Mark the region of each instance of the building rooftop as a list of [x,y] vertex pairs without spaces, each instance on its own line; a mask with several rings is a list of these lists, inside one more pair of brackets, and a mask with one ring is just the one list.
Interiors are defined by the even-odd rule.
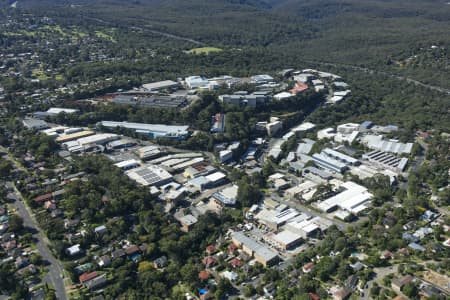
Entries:
[[126,172],[125,174],[132,179],[141,184],[145,186],[154,185],[160,185],[172,180],[172,175],[161,167],[154,165],[148,164],[143,166]]
[[124,122],[106,121],[103,121],[98,124],[105,127],[114,128],[119,127],[152,133],[157,136],[174,136],[174,137],[187,135],[189,126],[185,125],[179,126],[172,125],[152,124],[140,123]]

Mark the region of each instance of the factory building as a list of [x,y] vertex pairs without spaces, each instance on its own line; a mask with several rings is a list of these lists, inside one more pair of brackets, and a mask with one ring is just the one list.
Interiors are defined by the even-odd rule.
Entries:
[[348,168],[346,164],[339,161],[324,154],[319,154],[315,153],[312,157],[315,164],[319,167],[335,172],[342,173]]
[[125,173],[129,178],[144,186],[154,186],[158,187],[172,182],[173,179],[171,174],[159,166],[149,164],[138,168],[130,170]]
[[399,158],[391,153],[384,152],[382,151],[376,150],[371,152],[370,152],[363,155],[362,157],[367,160],[380,166],[397,172],[402,172],[405,168],[408,162],[408,158]]
[[119,128],[123,128],[133,130],[137,133],[146,135],[152,138],[167,138],[184,139],[188,137],[189,133],[188,128],[190,127],[185,125],[181,126],[170,125],[154,124],[138,123],[124,122],[106,121],[102,121],[96,125],[106,127],[112,129]]
[[320,210],[326,212],[330,212],[334,210],[338,207],[349,212],[356,214],[366,209],[371,200],[373,196],[372,194],[368,192],[367,188],[350,181],[343,183],[340,187],[343,191],[334,196],[316,204],[316,207]]
[[242,248],[243,251],[250,256],[254,257],[256,261],[257,261],[266,267],[271,266],[277,263],[279,259],[278,254],[274,251],[270,249],[266,246],[258,242],[253,239],[248,237],[242,232],[234,232],[232,235],[232,240],[234,244],[238,247]]
[[395,140],[384,140],[382,135],[367,135],[362,138],[362,142],[370,148],[374,150],[378,150],[384,152],[388,152],[398,154],[410,154],[414,143],[402,143]]

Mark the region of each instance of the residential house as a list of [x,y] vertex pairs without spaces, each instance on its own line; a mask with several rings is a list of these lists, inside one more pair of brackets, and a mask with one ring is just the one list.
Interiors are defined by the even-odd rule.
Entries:
[[108,267],[111,263],[111,257],[108,255],[104,255],[100,257],[98,261],[98,265],[101,267]]
[[116,250],[111,253],[111,256],[113,260],[119,258],[124,257],[126,254],[124,250],[122,249],[118,249]]
[[107,281],[106,274],[103,274],[103,275],[96,277],[84,283],[85,287],[89,289],[90,290],[94,290],[104,285]]
[[208,256],[203,259],[203,264],[207,267],[205,268],[209,268],[215,265],[217,261],[216,260],[215,258],[211,256]]
[[87,273],[83,273],[83,274],[79,276],[79,282],[82,284],[87,281],[91,280],[99,275],[98,274],[98,273],[94,271],[94,272]]
[[332,294],[333,300],[343,300],[347,299],[350,294],[350,291],[346,288],[341,287],[337,286],[333,286],[330,290],[331,294]]
[[392,280],[391,285],[392,288],[395,292],[400,293],[405,285],[411,282],[414,278],[414,277],[408,274],[399,278],[394,278],[396,279]]
[[154,267],[158,269],[160,269],[166,267],[168,263],[168,260],[166,256],[162,256],[158,258],[153,261]]

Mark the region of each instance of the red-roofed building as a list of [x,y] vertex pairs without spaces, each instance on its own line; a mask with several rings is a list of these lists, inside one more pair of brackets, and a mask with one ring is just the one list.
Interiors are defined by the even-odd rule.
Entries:
[[214,245],[210,245],[206,247],[206,253],[210,255],[216,252],[217,249],[216,248]]
[[52,201],[46,201],[44,204],[45,209],[48,209],[46,210],[52,211],[56,209],[57,208],[55,203]]
[[92,279],[98,276],[97,272],[95,270],[94,272],[88,273],[83,273],[83,274],[79,276],[79,279],[80,283],[83,283]]
[[206,280],[210,277],[210,273],[208,271],[204,270],[200,272],[198,276],[200,280]]
[[203,264],[208,268],[209,268],[215,265],[216,264],[216,260],[215,258],[211,256],[208,256],[203,259]]
[[309,295],[312,299],[313,300],[320,300],[320,298],[317,294],[313,293],[310,292]]
[[38,196],[33,199],[34,202],[38,202],[39,203],[52,200],[53,196],[52,193],[49,193],[45,194]]
[[242,266],[243,264],[243,263],[240,259],[236,258],[235,258],[230,261],[230,265],[235,268],[238,268]]
[[294,88],[289,91],[290,93],[295,95],[299,93],[308,89],[308,85],[300,82],[297,82],[294,87]]
[[239,248],[233,243],[231,243],[228,247],[228,249],[230,253],[234,253],[234,251],[235,251]]

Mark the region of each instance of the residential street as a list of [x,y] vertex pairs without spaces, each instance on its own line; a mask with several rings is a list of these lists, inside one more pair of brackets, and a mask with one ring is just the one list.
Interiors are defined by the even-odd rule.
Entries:
[[366,283],[366,287],[364,290],[364,296],[361,297],[361,299],[370,299],[370,290],[374,282],[378,282],[383,278],[388,275],[394,273],[398,274],[398,266],[397,264],[392,266],[380,268],[374,268],[374,271],[376,274],[373,279],[369,281]]
[[54,288],[56,293],[56,297],[61,300],[67,299],[66,294],[64,283],[62,276],[63,272],[63,269],[60,263],[53,255],[47,245],[46,239],[44,233],[40,229],[26,206],[20,193],[12,183],[7,183],[14,188],[15,192],[13,193],[15,200],[12,204],[15,208],[18,214],[22,217],[24,222],[24,226],[35,229],[33,236],[36,240],[36,245],[40,255],[41,255],[43,260],[48,262],[48,273],[43,280]]

